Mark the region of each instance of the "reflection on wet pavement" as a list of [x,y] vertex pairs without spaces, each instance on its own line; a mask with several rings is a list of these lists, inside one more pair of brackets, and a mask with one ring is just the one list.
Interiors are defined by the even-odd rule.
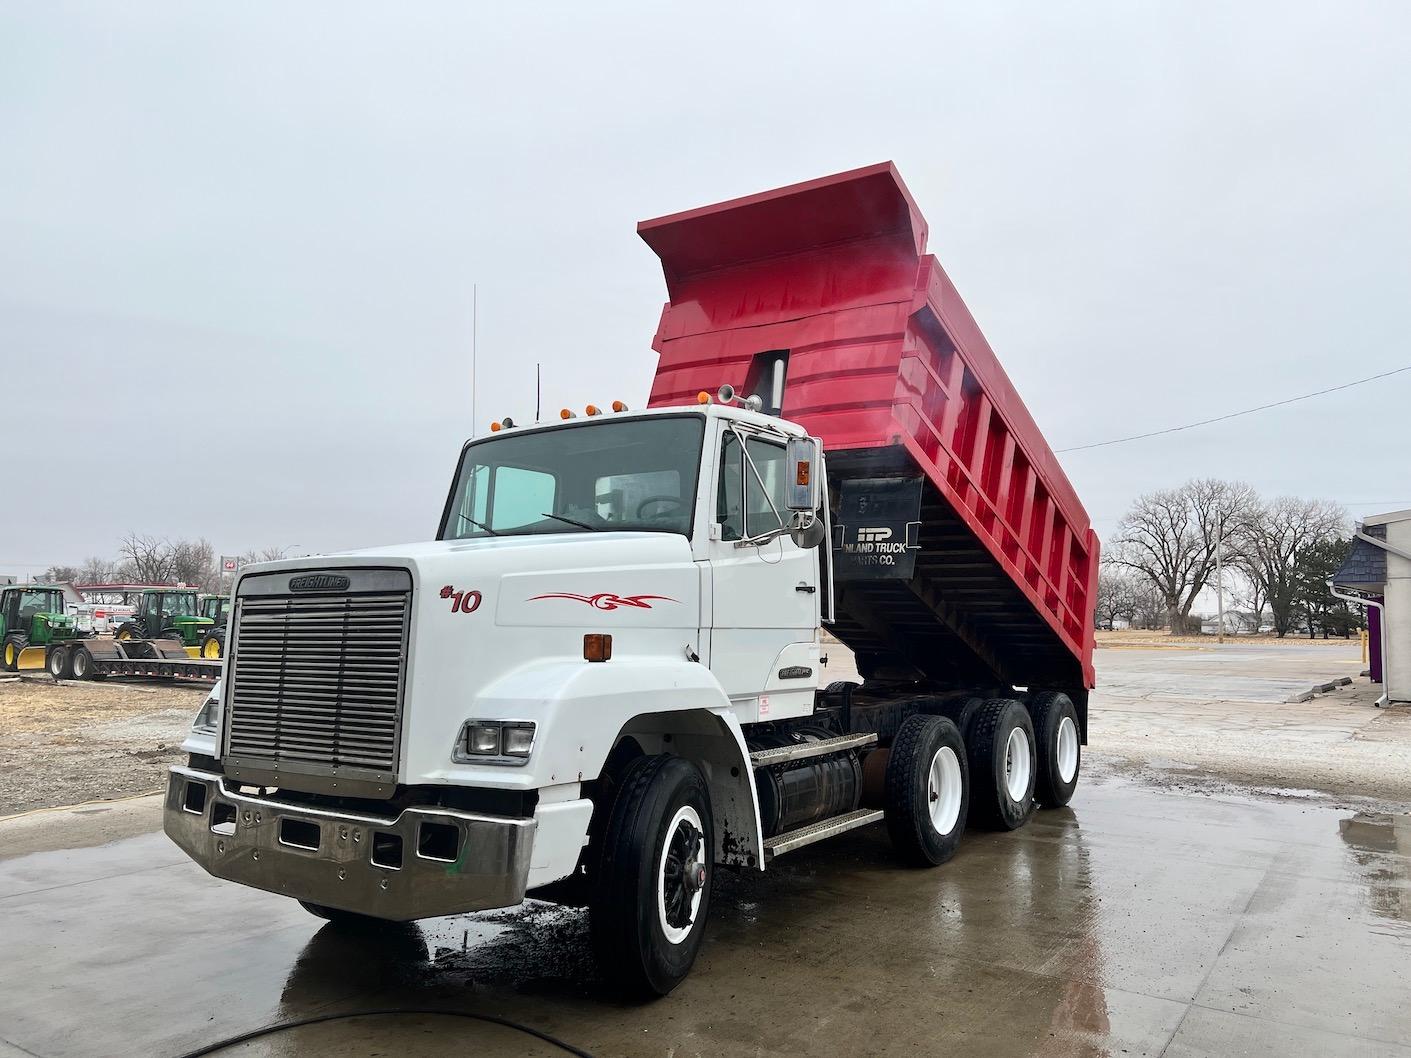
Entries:
[[[48,852],[0,862],[0,1039],[38,1055],[170,1054],[271,1021],[340,1010],[401,1005],[477,1010],[521,1020],[600,1054],[1051,1054],[1400,1053],[1411,1032],[1411,1008],[1405,1001],[1411,953],[1411,821],[1405,816],[1346,813],[1319,805],[1190,796],[1110,780],[1082,788],[1072,808],[1042,813],[1017,835],[970,832],[954,862],[931,872],[898,867],[878,827],[782,858],[768,874],[720,874],[709,938],[694,975],[665,1001],[639,1006],[617,1000],[593,972],[584,912],[544,904],[348,935],[311,917],[290,901],[210,880],[153,834],[74,852]],[[494,1026],[419,1015],[316,1026],[242,1046],[231,1055],[440,1054],[551,1054],[549,1046]]]

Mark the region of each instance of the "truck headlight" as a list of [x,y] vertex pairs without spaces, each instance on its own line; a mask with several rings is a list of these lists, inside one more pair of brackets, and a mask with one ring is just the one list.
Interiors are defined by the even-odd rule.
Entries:
[[535,723],[527,721],[471,720],[465,722],[458,736],[453,756],[458,762],[519,765],[524,763],[531,754],[535,736]]

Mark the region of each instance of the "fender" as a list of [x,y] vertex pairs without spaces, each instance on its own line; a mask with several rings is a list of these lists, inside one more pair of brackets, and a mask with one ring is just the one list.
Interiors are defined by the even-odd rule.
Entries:
[[531,790],[598,779],[611,750],[622,737],[633,736],[647,753],[673,752],[695,761],[709,780],[716,825],[717,862],[763,867],[762,839],[752,771],[740,724],[725,693],[709,669],[684,659],[628,656],[597,664],[567,659],[547,659],[518,668],[483,689],[455,723],[471,718],[501,718],[536,722],[536,742],[524,768],[455,763],[449,755],[458,730],[447,730],[438,739],[415,738],[403,764],[403,781]]

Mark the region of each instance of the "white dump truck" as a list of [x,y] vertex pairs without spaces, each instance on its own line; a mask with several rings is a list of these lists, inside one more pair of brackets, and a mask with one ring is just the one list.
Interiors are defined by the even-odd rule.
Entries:
[[[250,566],[235,582],[223,681],[199,715],[165,801],[165,831],[212,875],[294,898],[333,923],[415,919],[512,906],[531,896],[586,904],[602,968],[637,994],[665,994],[686,976],[701,944],[716,870],[765,870],[776,856],[881,820],[905,861],[931,867],[951,858],[967,824],[1012,829],[1073,796],[1086,734],[1097,545],[1081,505],[968,313],[925,248],[925,224],[889,163],[642,224],[641,235],[663,260],[670,296],[654,343],[662,358],[648,410],[587,411],[520,428],[507,421],[464,445],[434,541]],[[853,649],[863,682],[830,680],[825,627]]]

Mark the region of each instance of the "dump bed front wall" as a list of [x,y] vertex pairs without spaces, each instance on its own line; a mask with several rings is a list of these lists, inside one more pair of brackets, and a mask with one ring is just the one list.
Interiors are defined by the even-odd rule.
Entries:
[[[690,403],[701,390],[713,393],[722,382],[743,389],[756,354],[788,349],[788,369],[782,414],[822,438],[831,453],[901,446],[1018,589],[1071,656],[1084,686],[1092,686],[1093,615],[1099,546],[1077,495],[968,310],[934,257],[914,252],[919,241],[888,232],[681,276],[663,254],[672,297],[663,312],[654,345],[661,357],[650,400],[653,407]],[[729,223],[728,203],[713,216],[698,210],[691,224]],[[642,234],[652,244],[654,234],[648,221]]]

